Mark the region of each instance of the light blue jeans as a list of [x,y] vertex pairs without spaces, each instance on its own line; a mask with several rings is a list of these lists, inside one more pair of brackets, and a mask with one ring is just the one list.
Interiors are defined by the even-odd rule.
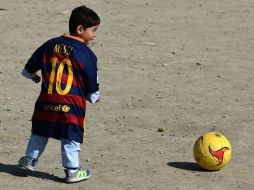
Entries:
[[[79,167],[79,161],[80,147],[80,143],[76,142],[71,140],[61,139],[61,147],[62,163],[63,167],[67,169],[74,169]],[[48,142],[48,138],[46,137],[35,135],[32,134],[29,140],[26,151],[26,156],[27,156],[33,159],[38,159],[41,155],[45,149],[46,146]]]

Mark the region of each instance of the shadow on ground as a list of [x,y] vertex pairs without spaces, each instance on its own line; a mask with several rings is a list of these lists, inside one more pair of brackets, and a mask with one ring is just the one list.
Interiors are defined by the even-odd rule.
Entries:
[[36,171],[30,171],[23,169],[19,168],[18,165],[5,164],[1,163],[0,164],[0,172],[2,172],[10,174],[14,176],[21,177],[27,177],[29,176],[36,177],[38,178],[51,180],[57,182],[61,182],[61,183],[65,182],[64,178],[60,178],[56,176],[44,172]]
[[193,171],[203,172],[207,172],[207,170],[205,170],[200,167],[195,163],[191,162],[171,162],[167,163],[168,166],[184,170]]

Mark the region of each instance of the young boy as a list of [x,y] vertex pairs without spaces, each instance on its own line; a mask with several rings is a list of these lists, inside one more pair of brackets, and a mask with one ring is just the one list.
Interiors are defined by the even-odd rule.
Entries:
[[25,155],[19,161],[19,166],[25,169],[34,170],[40,156],[43,152],[46,146],[49,137],[61,140],[62,165],[65,169],[66,177],[66,182],[72,183],[81,181],[90,177],[91,173],[88,169],[82,169],[79,164],[80,143],[83,143],[83,137],[85,122],[86,100],[92,103],[96,103],[99,99],[99,87],[97,73],[97,58],[87,45],[96,37],[96,32],[100,23],[100,17],[93,11],[85,6],[81,6],[74,9],[71,14],[69,21],[69,30],[70,34],[65,34],[50,40],[45,43],[36,50],[28,61],[21,74],[27,78],[32,79],[35,83],[39,83],[41,78],[35,73],[41,69],[42,82],[40,94],[36,102],[34,112],[32,119],[32,133],[28,143]]

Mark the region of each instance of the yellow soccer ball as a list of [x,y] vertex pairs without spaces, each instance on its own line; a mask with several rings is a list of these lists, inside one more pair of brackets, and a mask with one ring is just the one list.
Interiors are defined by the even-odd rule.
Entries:
[[230,143],[226,137],[219,133],[215,132],[208,132],[201,136],[197,139],[194,145],[193,154],[197,164],[204,169],[214,171],[222,169],[223,167],[227,165],[231,158],[231,153],[232,151]]

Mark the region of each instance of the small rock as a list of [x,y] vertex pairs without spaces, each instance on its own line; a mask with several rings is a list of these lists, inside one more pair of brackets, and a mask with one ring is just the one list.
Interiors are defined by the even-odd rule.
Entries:
[[165,132],[165,129],[163,128],[158,128],[158,132]]
[[89,158],[85,160],[87,161],[85,162],[90,162],[92,160]]
[[156,44],[151,42],[145,42],[140,44],[142,45],[155,46],[156,46]]
[[69,14],[69,11],[67,10],[63,11],[60,13],[63,15]]

